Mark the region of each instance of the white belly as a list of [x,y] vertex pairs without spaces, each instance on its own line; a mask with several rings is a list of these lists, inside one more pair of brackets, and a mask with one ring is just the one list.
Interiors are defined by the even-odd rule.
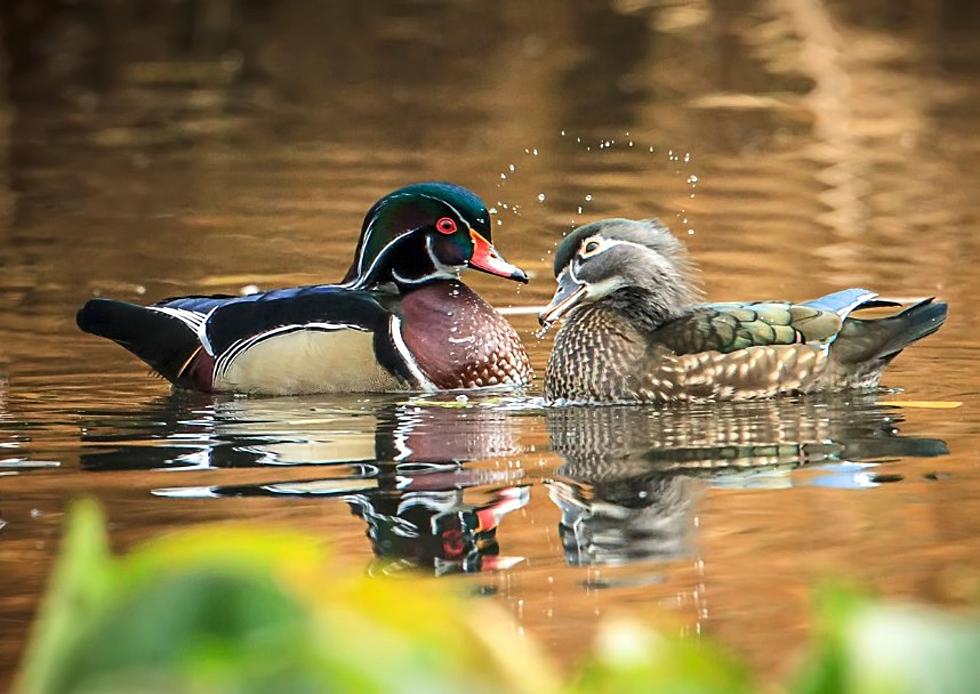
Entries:
[[403,385],[376,361],[371,332],[351,329],[339,329],[330,331],[302,330],[264,338],[241,353],[216,373],[213,387],[215,391],[275,395],[283,395],[334,392],[382,392],[406,389]]

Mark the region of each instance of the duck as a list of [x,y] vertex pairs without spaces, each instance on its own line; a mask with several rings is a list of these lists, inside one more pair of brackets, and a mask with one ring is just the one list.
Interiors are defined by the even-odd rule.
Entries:
[[485,204],[473,191],[447,182],[420,182],[394,190],[377,201],[366,214],[350,268],[340,282],[271,290],[242,296],[226,295],[171,297],[146,306],[107,298],[92,298],[77,312],[76,321],[81,331],[112,340],[139,358],[176,388],[201,392],[255,395],[290,395],[351,392],[434,391],[493,387],[520,388],[528,385],[534,375],[522,341],[507,319],[459,279],[467,268],[526,284],[527,273],[505,260],[492,243],[491,220]]
[[[851,288],[800,303],[784,300],[703,303],[695,264],[681,241],[660,221],[613,218],[589,223],[570,232],[557,247],[553,267],[557,285],[550,303],[539,313],[539,321],[547,328],[563,317],[545,372],[544,394],[547,401],[561,403],[596,402],[661,403],[708,400],[740,400],[825,391],[868,390],[878,389],[883,370],[904,348],[938,330],[947,317],[947,303],[930,298],[904,305],[865,289]],[[865,309],[892,307],[888,316],[859,318],[855,314]]]

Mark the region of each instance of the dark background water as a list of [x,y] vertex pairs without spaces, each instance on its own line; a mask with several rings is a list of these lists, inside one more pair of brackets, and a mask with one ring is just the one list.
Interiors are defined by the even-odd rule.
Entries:
[[[973,2],[768,0],[469,2],[3,2],[0,19],[0,690],[16,662],[53,558],[66,504],[82,494],[103,500],[118,548],[189,522],[234,519],[293,524],[324,537],[342,557],[375,573],[416,568],[442,576],[447,589],[463,584],[509,607],[522,633],[537,637],[564,664],[573,664],[589,644],[598,616],[624,613],[723,641],[768,675],[783,671],[805,637],[808,589],[823,576],[853,575],[886,594],[959,606],[972,603],[980,587],[980,484],[976,369],[980,197],[980,6]],[[406,182],[432,177],[472,186],[497,210],[496,240],[503,253],[534,275],[525,289],[484,276],[466,279],[499,307],[543,304],[551,292],[550,253],[571,225],[604,216],[661,216],[693,248],[711,298],[808,298],[845,286],[868,286],[893,296],[941,295],[953,306],[947,327],[897,360],[885,381],[903,394],[654,410],[615,408],[547,412],[532,398],[457,401],[379,397],[241,399],[176,396],[118,348],[76,332],[72,313],[86,298],[99,293],[141,302],[181,293],[226,292],[334,280],[348,264],[363,213],[378,196]],[[540,374],[551,342],[533,338],[533,317],[514,316]],[[908,408],[881,401],[962,402],[958,409]]]

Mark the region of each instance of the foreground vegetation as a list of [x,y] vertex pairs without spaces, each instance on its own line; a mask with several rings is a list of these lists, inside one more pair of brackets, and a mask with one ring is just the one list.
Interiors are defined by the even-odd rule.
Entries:
[[[453,595],[430,581],[370,579],[338,567],[317,538],[269,529],[211,526],[168,535],[121,557],[110,554],[102,515],[93,503],[80,503],[69,516],[66,539],[15,690],[21,694],[211,692],[229,693],[354,691],[359,692],[610,692],[655,691],[695,694],[756,691],[747,668],[708,643],[667,638],[632,622],[604,624],[591,659],[569,678],[563,678],[533,642],[518,637],[509,616],[487,601]],[[879,603],[849,591],[825,591],[817,602],[815,637],[800,671],[784,688],[793,694],[952,692],[975,692],[980,686],[980,619],[949,615],[917,607]]]

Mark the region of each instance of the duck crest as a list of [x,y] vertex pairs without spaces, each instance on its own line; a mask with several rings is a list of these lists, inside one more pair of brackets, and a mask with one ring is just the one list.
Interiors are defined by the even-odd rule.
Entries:
[[412,265],[411,271],[402,270],[402,275],[413,276],[432,261],[431,248],[414,232],[443,215],[450,215],[465,221],[488,241],[492,241],[489,215],[481,199],[470,191],[454,184],[432,182],[414,184],[395,191],[376,202],[366,214],[352,263],[343,280],[344,284],[360,287],[366,287],[392,280],[391,272],[399,259]]

